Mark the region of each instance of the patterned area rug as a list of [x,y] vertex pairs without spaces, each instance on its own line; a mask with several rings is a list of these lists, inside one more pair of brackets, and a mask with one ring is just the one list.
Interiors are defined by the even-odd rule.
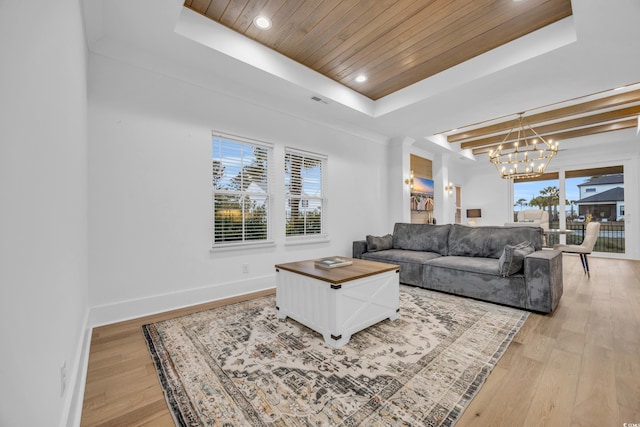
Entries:
[[417,288],[401,285],[399,320],[385,320],[353,335],[349,343],[338,350],[326,345],[319,334],[292,320],[277,320],[274,295],[143,326],[143,330],[170,408],[178,426],[396,426],[400,425],[451,426],[455,424],[528,316],[527,312]]

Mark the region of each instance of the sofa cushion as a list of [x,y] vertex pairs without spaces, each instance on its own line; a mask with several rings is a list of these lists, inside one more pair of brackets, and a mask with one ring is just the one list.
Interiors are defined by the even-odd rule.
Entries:
[[517,274],[507,277],[501,277],[498,272],[498,259],[471,257],[453,257],[449,256],[432,260],[424,265],[424,273],[425,281],[422,286],[426,288],[496,303],[509,305],[517,307],[526,308],[527,298],[527,284],[523,274]]
[[406,284],[417,286],[423,286],[424,280],[423,268],[426,262],[435,258],[442,258],[439,254],[433,252],[404,250],[396,249],[392,249],[374,252],[367,252],[362,255],[363,259],[400,265],[400,282]]
[[366,236],[367,246],[367,252],[373,252],[390,249],[393,247],[393,239],[391,234],[388,234],[384,236],[376,236],[368,235]]
[[402,249],[418,251],[425,251],[434,252],[441,255],[447,255],[448,251],[449,233],[451,229],[451,224],[440,225],[422,224],[396,223],[394,228],[393,239],[393,249]]
[[525,241],[530,241],[536,251],[542,249],[543,236],[543,232],[542,228],[536,227],[507,227],[493,226],[471,227],[458,224],[454,224],[449,235],[448,255],[480,257],[485,257],[499,259],[503,252],[506,245],[515,245]]
[[395,249],[391,249],[389,250],[379,251],[372,253],[368,252],[363,254],[363,258],[384,262],[388,262],[394,264],[401,262],[406,262],[410,263],[423,264],[432,259],[441,257],[442,256],[434,252],[422,251],[414,251]]
[[503,253],[499,259],[499,270],[502,277],[506,277],[514,274],[520,272],[523,268],[526,255],[533,253],[534,249],[531,243],[526,241],[516,245],[505,245]]
[[472,257],[460,256],[447,256],[432,259],[427,262],[426,265],[445,269],[485,274],[495,276],[499,276],[498,260],[491,258]]

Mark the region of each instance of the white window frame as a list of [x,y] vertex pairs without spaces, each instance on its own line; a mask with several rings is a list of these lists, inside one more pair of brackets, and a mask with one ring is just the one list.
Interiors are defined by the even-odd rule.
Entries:
[[[213,169],[212,173],[212,251],[219,249],[240,249],[249,247],[274,246],[272,219],[274,197],[272,193],[273,184],[274,156],[274,145],[266,142],[240,136],[213,131],[211,143],[212,151],[212,161],[221,161],[224,167],[235,168],[243,168],[250,165],[251,156],[233,159],[229,157],[226,162],[220,153],[215,153],[216,141],[224,142],[224,147],[230,149],[248,148],[261,148],[266,150],[267,154],[266,188],[259,191],[253,191],[229,189],[216,189],[213,180]],[[266,237],[262,239],[248,239],[246,225],[243,221],[242,228],[242,238],[238,240],[222,241],[216,242],[216,195],[236,196],[242,199],[247,198],[264,198],[264,207],[266,211]],[[244,204],[242,205],[242,216],[244,222]],[[230,179],[230,175],[225,178]]]
[[[284,164],[285,181],[284,186],[285,210],[285,244],[289,245],[294,244],[303,244],[321,242],[325,242],[329,240],[329,234],[327,230],[327,211],[328,213],[327,182],[328,156],[321,154],[302,150],[291,147],[285,147]],[[298,156],[304,159],[310,159],[320,162],[320,179],[319,183],[320,189],[320,195],[310,195],[306,194],[294,195],[290,194],[289,187],[287,184],[287,173],[286,168],[288,156]],[[293,197],[301,199],[303,205],[319,205],[321,217],[320,222],[320,232],[311,234],[306,233],[294,235],[287,235],[286,224],[288,214],[287,211]],[[302,188],[305,186],[303,177]]]

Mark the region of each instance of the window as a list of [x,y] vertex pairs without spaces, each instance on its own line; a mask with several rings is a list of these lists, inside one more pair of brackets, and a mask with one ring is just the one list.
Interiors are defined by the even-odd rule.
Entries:
[[455,210],[455,220],[454,220],[456,224],[461,224],[462,222],[462,216],[461,211],[462,213],[461,202],[461,187],[459,186],[455,186],[455,201],[456,205]]
[[[541,177],[514,181],[514,204],[515,210],[530,209],[548,209],[550,221],[549,227],[553,229],[561,226],[561,216],[564,216],[564,226],[573,233],[566,236],[566,244],[580,244],[584,236],[585,222],[596,221],[602,222],[598,239],[594,250],[598,252],[625,253],[624,192],[624,169],[622,165],[612,166],[575,170],[565,170],[561,178],[558,172],[545,173]],[[552,235],[547,238],[548,247],[558,242],[558,236]],[[564,212],[559,208],[564,200]],[[561,180],[563,184],[563,192],[560,194]]]
[[272,198],[270,192],[270,169],[273,147],[268,144],[245,139],[214,134],[212,140],[212,178],[213,200],[213,247],[228,244],[242,244],[266,242],[270,239],[270,203]]
[[326,173],[326,156],[301,151],[290,148],[285,148],[285,190],[286,234],[287,238],[322,237],[326,237],[324,222],[326,211],[326,201],[324,197]]
[[517,221],[517,211],[534,209],[547,211],[550,223],[558,221],[560,196],[559,191],[559,177],[558,173],[546,173],[539,177],[534,178],[514,180],[514,199],[513,203],[514,209],[514,221]]
[[[625,228],[624,217],[618,213],[624,205],[624,167],[620,165],[577,170],[566,170],[565,175],[565,185],[567,194],[574,193],[575,198],[574,202],[578,218],[567,216],[567,228],[575,230],[572,235],[567,236],[567,243],[580,244],[584,235],[583,231],[584,223],[590,221],[601,221],[600,231],[594,247],[594,252],[619,253],[625,253],[626,249]],[[574,197],[566,196],[571,201]]]

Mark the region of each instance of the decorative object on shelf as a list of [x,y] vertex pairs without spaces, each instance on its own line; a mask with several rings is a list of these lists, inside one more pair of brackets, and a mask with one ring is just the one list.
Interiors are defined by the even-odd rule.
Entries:
[[490,151],[489,156],[490,162],[493,163],[503,179],[511,179],[530,178],[537,177],[543,174],[550,160],[557,154],[558,148],[558,142],[553,143],[552,140],[547,141],[542,137],[532,128],[526,124],[523,117],[524,113],[519,113],[519,124],[517,128],[517,135],[514,140],[512,136],[516,128],[511,129],[497,149]]
[[468,224],[472,226],[476,224],[476,219],[481,217],[481,209],[467,209],[466,214],[468,220]]
[[453,195],[454,186],[450,181],[449,184],[445,186],[445,191],[447,192],[449,196]]
[[410,178],[405,179],[404,183],[407,185],[410,185],[410,189],[413,189],[414,183],[414,173],[412,169],[410,173]]
[[327,269],[331,269],[341,267],[352,265],[353,263],[351,260],[343,258],[337,257],[329,257],[327,258],[319,259],[314,262],[314,266],[317,268]]
[[481,216],[481,209],[467,209],[467,218],[480,218]]

